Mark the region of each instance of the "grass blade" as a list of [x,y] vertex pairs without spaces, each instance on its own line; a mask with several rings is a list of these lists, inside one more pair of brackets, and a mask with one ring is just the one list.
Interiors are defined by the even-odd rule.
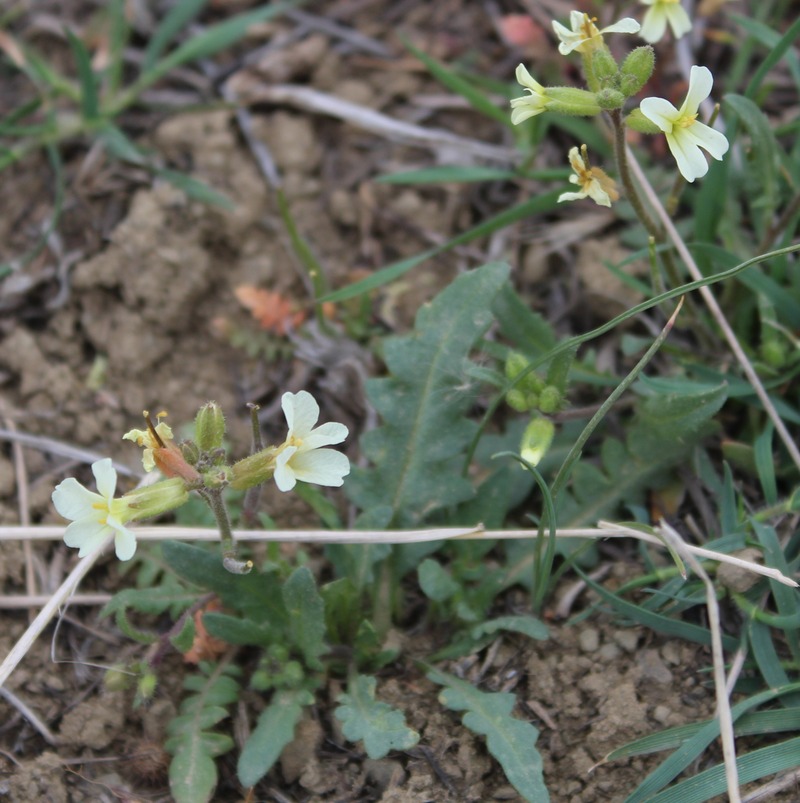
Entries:
[[76,66],[79,81],[81,113],[84,119],[90,121],[98,118],[99,106],[97,79],[91,65],[91,58],[83,42],[71,32],[68,28],[66,33]]
[[489,118],[497,121],[505,127],[511,128],[510,111],[506,109],[500,109],[487,95],[476,89],[475,84],[459,75],[453,70],[427,54],[407,43],[407,48],[423,63],[435,78],[447,88],[466,99],[477,111]]
[[151,70],[162,55],[169,43],[200,13],[207,3],[207,0],[182,0],[173,6],[167,15],[155,30],[146,48],[142,68],[143,72]]

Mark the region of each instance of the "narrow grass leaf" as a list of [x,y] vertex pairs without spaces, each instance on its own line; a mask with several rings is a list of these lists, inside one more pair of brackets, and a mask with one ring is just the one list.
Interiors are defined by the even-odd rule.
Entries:
[[477,89],[474,82],[459,75],[452,69],[420,50],[408,44],[406,46],[427,68],[434,77],[447,88],[464,98],[472,107],[485,116],[498,122],[505,127],[511,127],[510,109],[501,109],[483,92]]
[[761,622],[754,620],[750,620],[747,625],[748,635],[751,647],[751,652],[766,685],[772,688],[783,686],[789,684],[789,679],[781,664],[781,661],[776,651],[769,627]]
[[754,443],[754,452],[757,472],[766,504],[771,505],[777,504],[778,498],[777,482],[775,472],[775,462],[773,452],[773,437],[774,427],[771,421],[768,421],[763,431],[756,439]]
[[240,41],[252,25],[269,20],[300,4],[299,2],[286,1],[267,4],[243,13],[208,28],[182,44],[166,56],[142,72],[135,86],[137,93],[153,83],[175,68],[186,63],[209,57]]
[[756,94],[768,72],[773,68],[789,49],[794,41],[800,36],[800,17],[798,17],[789,27],[781,38],[772,48],[756,70],[745,91],[745,96],[752,99]]
[[726,460],[723,465],[723,483],[720,495],[720,518],[721,532],[726,534],[735,532],[739,527],[739,513],[736,488],[735,488],[732,471],[728,462]]
[[[678,748],[712,720],[680,726],[648,735],[627,744],[609,753],[604,759],[604,763]],[[776,709],[744,713],[735,724],[735,733],[737,737],[756,735],[766,735],[800,730],[800,706],[786,709]]]
[[486,621],[474,626],[470,632],[472,638],[479,639],[486,635],[493,634],[500,631],[518,633],[537,640],[547,640],[549,636],[548,628],[542,621],[532,616],[518,615],[507,615]]
[[153,173],[182,191],[190,198],[212,206],[220,208],[226,211],[231,211],[235,210],[235,204],[229,197],[203,182],[183,173],[165,168],[151,167]]
[[200,13],[207,3],[207,0],[183,0],[173,5],[169,12],[160,23],[151,36],[145,51],[142,66],[143,71],[151,70],[171,41]]
[[[627,797],[624,803],[652,803],[654,795],[662,789],[701,755],[711,742],[718,738],[720,732],[718,719],[713,719],[698,730],[695,735],[683,743],[680,747],[643,781],[632,794]],[[746,712],[774,699],[782,693],[786,693],[800,689],[800,684],[796,683],[778,690],[768,690],[737,703],[730,711],[734,724]]]
[[[781,743],[760,748],[738,757],[736,762],[739,784],[746,784],[789,769],[796,769],[800,763],[800,736]],[[724,765],[718,764],[648,799],[648,803],[703,803],[719,795],[726,795],[727,783]]]
[[370,759],[382,759],[392,750],[408,750],[419,742],[419,734],[406,725],[404,713],[375,698],[376,678],[359,674],[349,680],[347,690],[336,699],[339,705],[333,713],[342,723],[342,732],[347,739],[353,742],[363,741],[364,747]]
[[484,221],[473,228],[457,236],[441,246],[431,249],[378,270],[370,276],[327,295],[317,300],[338,302],[364,294],[397,279],[416,266],[433,256],[443,253],[452,248],[489,234],[527,217],[554,209],[557,205],[557,199],[562,191],[554,191],[533,198]]
[[[759,20],[751,18],[732,12],[729,16],[770,52],[781,45],[781,34]],[[786,48],[786,62],[798,89],[800,89],[800,60],[796,52],[790,48]]]
[[757,196],[757,202],[752,204],[752,208],[758,211],[763,218],[761,228],[765,227],[773,214],[777,203],[777,167],[779,163],[779,148],[769,120],[754,101],[747,97],[735,94],[729,94],[725,96],[723,104],[726,110],[733,112],[738,116],[750,136],[753,156],[752,171],[760,184],[761,190]]
[[91,58],[84,44],[71,30],[67,29],[66,34],[76,66],[80,91],[80,104],[82,117],[88,121],[92,121],[98,119],[99,105],[97,78],[91,66]]
[[[627,618],[653,630],[671,636],[707,646],[711,645],[711,635],[708,629],[686,622],[670,618],[654,612],[644,610],[640,607],[619,597],[593,581],[578,568],[574,567],[577,572],[587,583],[594,590],[620,614]],[[735,650],[739,642],[731,636],[725,635],[723,639],[723,645],[727,651]]]

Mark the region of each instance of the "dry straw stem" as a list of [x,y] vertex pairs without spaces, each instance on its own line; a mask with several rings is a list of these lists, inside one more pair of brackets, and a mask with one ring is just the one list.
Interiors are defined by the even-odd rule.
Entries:
[[[778,434],[796,466],[800,469],[800,451],[771,401],[752,364],[744,351],[711,290],[708,286],[701,286],[699,291],[712,316],[722,331],[733,353],[757,396],[762,403]],[[630,148],[626,149],[629,164],[653,209],[686,266],[693,280],[702,280],[704,277],[653,188],[644,173]]]
[[288,105],[304,110],[328,115],[391,140],[429,148],[463,153],[470,156],[502,163],[513,164],[521,159],[516,149],[493,145],[459,136],[445,130],[426,128],[393,118],[369,108],[305,86],[297,85],[268,85],[260,83],[256,85],[235,86],[234,91],[240,102],[245,104],[268,103]]
[[103,550],[101,549],[80,559],[73,569],[54,593],[4,660],[0,666],[0,687],[2,687],[13,670],[27,653],[34,642],[54,617],[59,608],[63,605],[100,556]]
[[[537,537],[537,529],[486,530],[480,524],[470,528],[440,528],[417,530],[295,530],[289,531],[273,530],[232,530],[236,542],[266,543],[270,542],[340,544],[364,544],[375,543],[402,544],[454,539],[459,540],[508,540],[533,539]],[[600,521],[598,527],[561,529],[556,529],[556,538],[634,538],[664,548],[663,538],[646,531],[616,523]],[[219,541],[219,532],[212,528],[155,526],[134,528],[137,540],[142,542],[172,539],[188,541]],[[687,544],[685,548],[698,558],[729,564],[757,573],[791,587],[798,587],[798,583],[777,570],[727,554]],[[28,527],[0,527],[0,541],[43,540],[61,540],[64,534],[64,526],[32,526]]]
[[[478,540],[483,539],[532,539],[537,537],[537,530],[486,530],[481,525],[471,528],[452,528],[400,531],[339,531],[323,530],[277,531],[237,530],[232,533],[237,542],[291,542],[339,544],[386,543],[399,544],[454,539]],[[56,591],[0,666],[0,687],[62,605],[67,602],[81,580],[91,568],[110,542],[110,538],[101,548],[81,559]],[[556,531],[558,538],[635,538],[665,548],[664,539],[650,533],[606,522],[601,522],[598,528],[561,529]],[[138,541],[159,541],[169,539],[201,541],[219,541],[219,534],[216,529],[176,527],[143,527],[135,530]],[[686,553],[705,559],[729,563],[765,576],[796,588],[799,584],[776,570],[724,554],[687,544],[682,545]],[[63,527],[39,526],[35,527],[0,527],[0,541],[39,540],[60,540],[65,532]]]
[[717,714],[719,721],[729,802],[734,803],[741,803],[739,788],[732,715],[730,708],[725,671],[725,658],[722,643],[720,616],[715,587],[708,575],[677,532],[662,519],[657,529],[666,542],[684,559],[703,582],[706,588],[706,602],[711,640],[713,667],[717,705]]

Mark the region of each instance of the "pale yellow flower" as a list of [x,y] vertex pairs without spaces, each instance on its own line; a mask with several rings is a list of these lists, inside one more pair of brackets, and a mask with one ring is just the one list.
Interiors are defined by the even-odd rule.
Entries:
[[516,79],[525,89],[529,94],[517,98],[511,99],[510,104],[512,108],[511,117],[512,124],[516,125],[543,112],[551,99],[547,95],[547,90],[533,78],[523,64],[519,64],[516,70]]
[[679,0],[641,0],[641,2],[649,7],[644,17],[639,35],[651,44],[661,40],[668,24],[671,29],[675,39],[679,39],[691,30],[692,24],[688,14],[681,5]]
[[570,14],[570,22],[571,30],[554,20],[552,24],[555,32],[560,41],[558,50],[563,56],[575,51],[587,53],[603,45],[602,35],[606,33],[637,33],[640,29],[639,23],[631,18],[626,18],[599,30],[595,23],[597,18],[591,18],[584,12],[573,10]]
[[[159,421],[155,427],[155,432],[160,439],[161,437],[161,444],[150,429],[141,430],[134,429],[124,434],[122,438],[133,441],[139,446],[144,448],[142,456],[142,460],[143,468],[148,472],[152,471],[156,466],[154,456],[154,450],[161,448],[168,442],[173,439],[173,433],[170,427],[163,421]],[[159,413],[157,418],[163,417],[167,413]],[[145,413],[145,418],[150,414]]]
[[720,161],[730,146],[724,135],[697,120],[699,104],[710,95],[713,84],[713,76],[707,67],[692,66],[687,96],[679,110],[664,98],[645,98],[640,105],[641,113],[665,133],[670,150],[676,160],[680,173],[690,183],[708,172],[708,163],[700,148],[705,149],[714,158]]
[[610,207],[612,202],[618,200],[619,196],[615,183],[602,169],[590,166],[588,160],[587,149],[584,144],[580,150],[576,147],[571,148],[569,152],[569,160],[574,172],[569,178],[570,182],[577,185],[581,188],[578,192],[569,192],[563,193],[558,197],[558,202],[576,200],[589,197],[599,205]]
[[89,491],[71,476],[59,484],[52,494],[53,504],[60,515],[73,521],[65,531],[64,540],[68,547],[79,547],[79,557],[83,557],[101,546],[109,536],[114,535],[116,555],[121,560],[129,560],[137,550],[135,534],[124,525],[136,515],[125,498],[114,499],[117,475],[109,457],[93,463],[92,468],[99,493]]
[[281,402],[289,430],[286,440],[279,448],[275,460],[274,479],[280,491],[290,491],[298,481],[326,486],[342,486],[344,477],[351,471],[347,456],[335,450],[320,447],[340,443],[348,436],[348,428],[343,424],[330,422],[315,428],[319,415],[319,406],[311,394],[306,391],[301,391],[296,394],[288,392],[283,394]]

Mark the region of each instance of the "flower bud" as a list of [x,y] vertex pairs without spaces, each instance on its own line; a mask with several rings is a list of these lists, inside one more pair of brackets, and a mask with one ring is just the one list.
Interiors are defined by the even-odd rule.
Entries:
[[533,466],[537,465],[547,452],[552,442],[555,430],[554,424],[548,419],[541,417],[536,417],[531,420],[523,434],[520,450],[521,457]]
[[130,688],[132,681],[132,674],[128,672],[123,664],[115,664],[107,669],[103,679],[103,683],[106,689],[111,692],[124,691]]
[[619,67],[608,49],[604,47],[594,50],[591,54],[591,69],[594,75],[601,87],[612,86],[619,72]]
[[612,110],[622,108],[625,102],[625,96],[619,90],[607,88],[602,90],[595,95],[599,107],[605,110]]
[[200,450],[207,452],[221,447],[225,431],[225,420],[222,410],[216,402],[210,401],[200,408],[197,414],[195,422],[195,440]]
[[770,339],[763,342],[760,347],[761,357],[770,367],[779,369],[785,366],[788,356],[786,347],[784,342],[774,339]]
[[158,679],[155,673],[148,669],[138,680],[136,699],[140,702],[145,702],[151,700],[155,694],[158,683]]
[[224,466],[222,467],[216,467],[211,470],[204,472],[202,476],[204,488],[219,489],[227,487],[230,483],[231,469]]
[[539,396],[539,400],[538,407],[540,411],[546,414],[550,414],[558,411],[561,407],[562,395],[558,388],[552,385],[548,385]]
[[507,356],[504,367],[505,376],[509,379],[514,379],[527,368],[530,364],[529,360],[519,352],[510,351]]
[[200,457],[200,450],[195,442],[190,440],[180,442],[178,449],[179,448],[185,460],[192,466],[196,466]]
[[601,109],[593,92],[570,87],[552,87],[546,91],[551,100],[547,105],[547,111],[576,116],[595,116],[601,113]]
[[125,494],[120,499],[126,503],[130,515],[129,520],[139,520],[156,516],[180,507],[188,501],[189,496],[185,481],[178,476],[135,489]]
[[275,459],[279,450],[275,447],[268,447],[237,462],[232,466],[230,480],[230,487],[236,490],[245,490],[260,484],[272,478],[275,471]]
[[653,47],[648,45],[634,49],[627,57],[623,63],[621,70],[620,89],[626,97],[630,97],[638,93],[650,78],[654,69],[655,56]]
[[515,387],[506,393],[506,401],[509,406],[518,412],[527,412],[530,408],[528,401],[528,394]]

